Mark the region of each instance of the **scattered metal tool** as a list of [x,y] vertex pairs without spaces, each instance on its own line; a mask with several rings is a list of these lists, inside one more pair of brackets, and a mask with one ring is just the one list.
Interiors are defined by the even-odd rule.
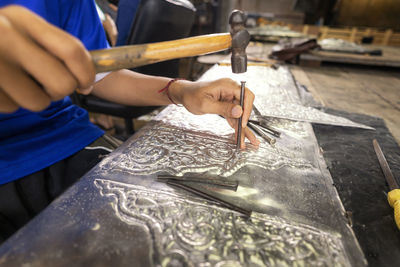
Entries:
[[388,193],[388,201],[390,205],[390,206],[394,208],[394,216],[397,227],[400,229],[400,191],[399,186],[396,181],[392,173],[384,155],[379,144],[375,138],[373,142],[374,149],[378,158],[380,165],[385,177],[391,191],[389,192]]
[[265,129],[269,130],[274,136],[279,137],[280,137],[281,133],[282,132],[280,132],[274,128],[268,125],[268,122],[261,113],[256,107],[257,106],[253,105],[253,111],[256,116],[257,120],[253,120],[253,121],[258,123],[255,123],[261,126]]
[[278,137],[280,137],[281,133],[282,132],[280,132],[274,128],[268,125],[268,123],[264,120],[266,119],[260,119],[260,126],[269,131],[275,136]]
[[221,187],[229,190],[236,191],[238,186],[238,182],[236,181],[231,181],[221,177],[215,177],[193,176],[186,176],[188,175],[183,176],[163,175],[158,175],[157,178],[158,181],[166,182],[170,181],[177,182],[191,182],[209,185]]
[[220,205],[235,211],[239,212],[244,215],[250,218],[252,211],[247,210],[230,203],[223,200],[217,197],[216,197],[185,184],[180,183],[175,181],[167,181],[166,183],[171,186],[186,190],[187,191],[192,193],[205,199],[219,203]]
[[269,137],[259,126],[255,124],[250,122],[251,123],[248,123],[249,128],[250,128],[263,138],[266,141],[270,144],[272,145],[276,143],[276,139]]
[[249,124],[250,123],[260,126],[262,129],[264,131],[276,137],[280,137],[281,133],[267,124],[263,119],[259,119],[261,120],[249,120]]
[[211,195],[205,192],[195,188],[187,183],[189,182],[220,187],[231,190],[236,191],[238,186],[238,181],[230,181],[225,178],[219,177],[214,177],[192,176],[194,175],[188,176],[158,175],[157,178],[158,181],[164,182],[169,185],[177,187],[183,189],[208,200],[217,202],[223,206],[228,208],[239,212],[247,216],[251,216],[251,211],[246,210],[235,205],[227,202],[217,197]]
[[[241,145],[242,126],[242,121],[243,113],[242,114],[238,121],[238,126],[237,143],[237,149],[240,149]],[[241,86],[240,101],[240,105],[243,111],[244,103],[245,85],[246,82],[245,81],[241,81]]]

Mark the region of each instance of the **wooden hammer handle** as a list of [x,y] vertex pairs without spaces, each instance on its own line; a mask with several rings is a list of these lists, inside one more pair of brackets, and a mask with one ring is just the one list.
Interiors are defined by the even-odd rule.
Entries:
[[90,52],[96,68],[97,73],[110,71],[127,68],[131,68],[159,62],[172,59],[195,56],[220,51],[231,47],[232,40],[229,33],[223,33],[221,34],[215,34],[205,35],[169,41],[154,43],[116,47],[108,49],[96,50]]

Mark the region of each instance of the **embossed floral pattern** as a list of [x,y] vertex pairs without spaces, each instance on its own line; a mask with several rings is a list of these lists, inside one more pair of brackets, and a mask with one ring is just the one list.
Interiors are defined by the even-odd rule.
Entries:
[[154,265],[169,266],[331,266],[349,266],[339,237],[335,235],[307,226],[290,223],[282,219],[261,214],[246,218],[237,213],[218,207],[214,203],[193,197],[183,196],[178,194],[148,189],[140,186],[132,185],[96,178],[95,183],[103,196],[113,197],[116,216],[126,223],[143,228],[150,238],[153,248],[149,252]]
[[267,169],[276,169],[286,166],[300,168],[313,168],[312,164],[301,156],[301,148],[287,148],[277,143],[274,147],[264,142],[260,146],[258,150],[250,147],[244,151],[237,151],[236,147],[230,139],[218,136],[200,132],[193,131],[159,122],[145,130],[134,140],[118,155],[102,163],[104,169],[123,172],[138,175],[147,175],[162,171],[170,173],[174,175],[183,175],[184,173],[201,172],[223,176],[229,176],[245,165],[252,165]]

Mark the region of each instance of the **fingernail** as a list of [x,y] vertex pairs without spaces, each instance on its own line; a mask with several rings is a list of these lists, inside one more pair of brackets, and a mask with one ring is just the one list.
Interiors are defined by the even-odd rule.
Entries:
[[239,118],[242,113],[242,111],[240,107],[239,106],[235,106],[232,110],[232,116],[236,118],[237,118],[238,116]]

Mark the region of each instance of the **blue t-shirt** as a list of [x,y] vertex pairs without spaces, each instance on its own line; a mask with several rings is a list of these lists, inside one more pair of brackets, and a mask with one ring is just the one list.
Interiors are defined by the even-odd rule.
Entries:
[[[51,165],[77,152],[104,134],[100,129],[90,123],[87,111],[72,104],[69,97],[65,97],[63,100],[52,102],[48,108],[41,112],[31,112],[22,108],[11,114],[0,113],[0,185],[9,182],[33,173]],[[93,0],[0,0],[0,7],[10,4],[15,4],[24,6],[42,17],[52,24],[68,32],[81,40],[88,50],[99,49],[109,47]]]

